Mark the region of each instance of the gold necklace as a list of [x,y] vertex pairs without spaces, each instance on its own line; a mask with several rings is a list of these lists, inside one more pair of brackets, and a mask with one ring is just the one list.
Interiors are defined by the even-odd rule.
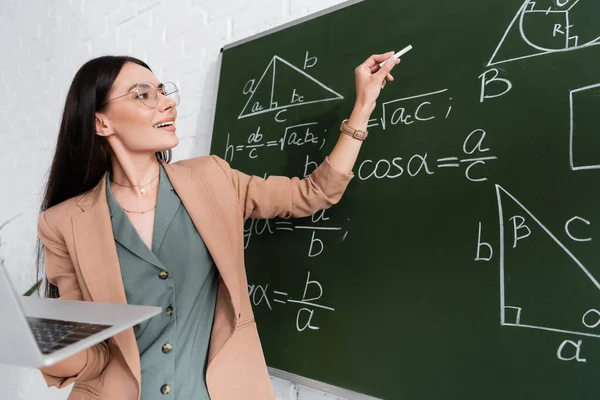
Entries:
[[122,207],[124,211],[128,212],[126,213],[137,214],[144,214],[149,212],[153,210],[157,207],[157,204],[155,204],[151,209],[144,211],[131,211],[126,209]]
[[142,195],[146,194],[146,190],[145,187],[147,186],[155,180],[160,176],[160,171],[159,174],[145,184],[141,185],[127,185],[116,182],[111,176],[111,181],[118,185],[122,187],[131,187],[129,188],[136,187],[140,187],[140,192]]

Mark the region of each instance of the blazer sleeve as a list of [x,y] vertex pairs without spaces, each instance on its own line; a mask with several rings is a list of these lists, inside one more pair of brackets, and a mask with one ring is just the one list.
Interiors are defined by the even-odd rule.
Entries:
[[354,175],[350,173],[345,174],[334,169],[327,158],[308,176],[303,179],[278,176],[270,176],[266,179],[256,176],[248,175],[231,168],[226,161],[216,156],[212,156],[219,165],[231,182],[236,193],[243,212],[244,218],[256,218],[267,219],[277,217],[284,218],[309,216],[320,210],[329,208],[334,204],[338,203]]
[[[51,228],[44,212],[38,217],[38,234],[44,246],[44,252],[47,281],[58,287],[60,299],[83,301],[83,296],[79,286],[77,276],[67,248],[64,239]],[[48,386],[55,386],[60,389],[74,382],[90,380],[99,377],[110,359],[110,350],[107,342],[102,342],[85,350],[87,360],[78,373],[73,376],[57,376],[55,370],[60,369],[65,369],[64,363],[70,363],[69,358],[53,366],[41,368],[41,372]]]

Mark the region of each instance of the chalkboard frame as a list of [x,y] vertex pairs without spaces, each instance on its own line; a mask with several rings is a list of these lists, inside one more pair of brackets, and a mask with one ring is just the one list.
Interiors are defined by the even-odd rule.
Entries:
[[267,368],[270,375],[275,377],[293,382],[293,383],[320,390],[324,392],[351,400],[383,400],[378,398],[346,389],[319,381],[301,376],[296,374],[270,367]]

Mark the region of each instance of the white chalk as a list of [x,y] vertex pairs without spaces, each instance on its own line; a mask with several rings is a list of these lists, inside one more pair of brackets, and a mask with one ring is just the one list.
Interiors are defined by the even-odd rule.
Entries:
[[[408,45],[403,49],[395,54],[394,55],[393,57],[398,58],[406,53],[412,49],[412,45]],[[385,63],[386,62],[387,62],[387,60],[383,62],[378,66],[383,67]]]

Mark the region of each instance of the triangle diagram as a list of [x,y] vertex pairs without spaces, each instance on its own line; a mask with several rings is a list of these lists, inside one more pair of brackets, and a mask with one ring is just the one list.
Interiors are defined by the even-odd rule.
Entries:
[[487,66],[491,66],[503,63],[541,55],[548,54],[548,51],[542,51],[530,46],[523,37],[521,30],[521,24],[527,10],[536,4],[528,0],[524,2],[509,25],[490,60]]
[[594,23],[588,20],[591,13],[595,17],[597,12],[592,12],[587,8],[595,5],[591,2],[581,3],[587,0],[578,0],[564,6],[563,8],[544,1],[525,0],[509,25],[489,61],[487,67],[528,58],[560,52],[571,51],[594,45],[598,45],[600,38],[596,37],[592,40],[588,35],[581,36],[581,27],[593,26]]
[[501,325],[575,334],[600,338],[600,290],[600,284],[588,270],[547,227],[510,193],[497,184],[496,189],[500,227],[500,289]]
[[268,112],[304,105],[343,99],[343,96],[323,84],[302,70],[296,67],[278,56],[274,56],[271,60],[250,96],[238,118],[240,119]]

